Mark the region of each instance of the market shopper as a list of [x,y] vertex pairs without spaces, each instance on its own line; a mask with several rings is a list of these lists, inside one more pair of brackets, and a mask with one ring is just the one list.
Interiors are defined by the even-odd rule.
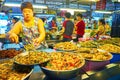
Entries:
[[76,32],[76,25],[78,21],[77,20],[75,16],[74,21],[74,26]]
[[70,41],[72,40],[72,35],[74,27],[74,23],[70,20],[71,16],[72,15],[68,12],[66,12],[65,15],[65,21],[63,22],[63,26],[61,31],[59,32],[63,33],[63,42]]
[[56,19],[54,17],[51,22],[52,26],[52,29],[56,28],[57,30],[57,26]]
[[16,23],[19,21],[19,18],[15,17],[14,16],[8,25],[7,24],[8,28],[7,26],[7,32],[10,31],[15,24]]
[[45,36],[45,31],[43,21],[41,19],[34,17],[33,8],[32,4],[29,2],[23,2],[21,5],[21,9],[23,16],[23,20],[21,20],[15,24],[11,30],[9,31],[7,35],[11,42],[17,43],[19,42],[18,39],[18,35],[21,35],[23,44],[35,44],[37,46],[44,40]]
[[15,24],[16,23],[20,20],[18,19],[20,18],[14,17],[12,19],[11,30],[12,28]]
[[82,38],[85,32],[85,23],[82,18],[83,18],[82,14],[80,13],[78,13],[76,17],[78,21],[75,26],[76,26],[76,40],[74,41],[78,41],[79,38]]
[[98,28],[97,21],[95,19],[93,22],[93,29],[97,29]]

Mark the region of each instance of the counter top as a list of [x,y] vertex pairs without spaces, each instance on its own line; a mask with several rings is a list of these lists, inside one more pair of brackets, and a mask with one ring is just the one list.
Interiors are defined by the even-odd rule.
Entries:
[[[95,80],[102,80],[100,79],[108,80],[120,80],[120,77],[117,76],[118,74],[120,76],[120,63],[112,63],[114,64],[109,64],[106,66],[105,67],[103,70],[97,71],[91,71],[83,72],[82,76],[82,80],[90,80],[88,79],[92,80],[94,79]],[[35,66],[34,71],[31,75],[29,79],[30,80],[50,80],[48,79],[47,78],[47,76],[46,78],[43,72],[42,72],[39,66]],[[77,78],[72,79],[69,80],[80,80],[78,78],[80,78],[80,76],[75,77]],[[115,78],[117,77],[117,79]]]

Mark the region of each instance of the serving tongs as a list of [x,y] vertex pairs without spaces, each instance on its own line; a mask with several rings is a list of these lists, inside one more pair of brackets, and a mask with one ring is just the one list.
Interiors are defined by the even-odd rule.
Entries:
[[24,44],[24,48],[28,53],[29,61],[30,63],[30,53],[32,52],[36,52],[36,49],[34,44],[26,44],[25,46]]

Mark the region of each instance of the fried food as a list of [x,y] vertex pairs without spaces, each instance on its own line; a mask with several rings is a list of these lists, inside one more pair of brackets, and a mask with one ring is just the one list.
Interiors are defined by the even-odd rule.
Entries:
[[120,53],[120,47],[112,44],[105,44],[101,46],[99,46],[99,49],[105,50],[109,52],[116,53]]
[[49,61],[45,67],[51,70],[71,70],[82,67],[84,64],[85,63],[83,58],[79,55],[75,55],[74,53],[64,52],[52,52],[50,55],[52,59],[51,61],[50,59],[50,63]]
[[20,73],[16,72],[13,68],[13,60],[8,60],[6,61],[1,61],[0,64],[0,80],[24,80],[22,79],[26,77],[28,73]]
[[87,60],[98,61],[106,61],[112,59],[112,54],[108,53],[110,52],[104,51],[98,51],[94,53],[78,53]]
[[77,46],[71,42],[62,42],[55,44],[54,48],[56,49],[63,50],[69,50],[67,51],[72,50],[76,50],[77,48]]
[[83,42],[79,42],[79,44],[81,47],[92,48],[97,48],[98,43],[94,41],[87,41]]
[[18,50],[20,51],[18,51],[14,49],[9,49],[11,50],[1,50],[0,53],[0,58],[3,58],[1,59],[6,58],[12,58],[18,54],[19,54],[23,51]]
[[14,59],[16,60],[14,61],[20,64],[29,65],[38,64],[48,61],[50,58],[47,52],[36,52],[32,51],[27,53],[23,53],[19,55],[17,55]]
[[80,53],[96,53],[98,51],[97,48],[89,48],[79,47],[81,48],[76,48],[78,49],[73,52]]

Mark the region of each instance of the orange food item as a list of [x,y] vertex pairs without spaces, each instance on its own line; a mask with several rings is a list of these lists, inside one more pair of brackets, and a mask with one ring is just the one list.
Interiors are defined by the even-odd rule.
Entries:
[[0,53],[0,58],[12,58],[18,54],[22,52],[22,51],[19,50],[19,51],[12,49],[8,50],[1,50]]

